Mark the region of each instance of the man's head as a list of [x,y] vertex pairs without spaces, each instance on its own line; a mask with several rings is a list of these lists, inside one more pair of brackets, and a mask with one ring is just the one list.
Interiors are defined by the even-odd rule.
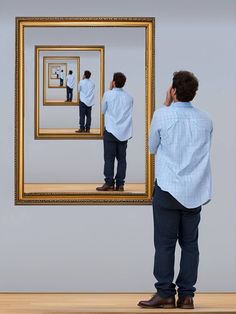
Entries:
[[91,76],[91,72],[89,70],[85,70],[87,71],[84,71],[84,78],[89,79]]
[[122,73],[120,72],[116,72],[115,74],[114,72],[113,79],[114,87],[121,88],[125,85],[126,80],[126,76]]
[[63,72],[63,70],[60,71]]
[[72,75],[73,71],[71,70],[69,70],[69,75]]
[[192,73],[188,71],[180,71],[178,72],[174,72],[173,76],[172,89],[172,97],[177,99],[175,100],[177,101],[184,102],[188,102],[192,100],[195,96],[198,89],[198,84],[199,86],[198,80],[193,73]]

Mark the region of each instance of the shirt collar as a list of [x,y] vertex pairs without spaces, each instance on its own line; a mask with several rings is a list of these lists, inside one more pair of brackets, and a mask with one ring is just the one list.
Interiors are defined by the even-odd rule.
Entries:
[[123,89],[124,88],[120,88],[114,87],[113,90],[122,91]]
[[178,107],[182,108],[186,107],[185,108],[189,107],[193,107],[191,103],[192,102],[174,102],[170,105],[173,107],[177,107],[178,109]]

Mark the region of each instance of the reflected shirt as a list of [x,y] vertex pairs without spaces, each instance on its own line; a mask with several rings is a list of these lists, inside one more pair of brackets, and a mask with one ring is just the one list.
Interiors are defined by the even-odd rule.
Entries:
[[67,75],[66,79],[67,83],[67,86],[71,88],[72,90],[74,88],[75,84],[75,77],[73,75],[69,74],[70,75]]
[[184,206],[188,208],[194,208],[202,205],[210,201],[211,197],[212,184],[210,162],[210,151],[213,126],[212,122],[208,114],[192,106],[191,102],[174,102],[169,107],[164,106],[156,110],[153,117],[151,125],[149,144],[151,154],[156,154],[155,159],[155,175],[157,182],[161,189],[168,192]]
[[121,141],[125,141],[131,138],[133,130],[132,121],[133,102],[133,98],[125,91],[121,88],[114,88],[106,92],[105,91],[102,101],[102,111],[105,116],[105,126],[106,130],[114,135],[117,139]]
[[79,87],[78,87],[80,94],[80,100],[89,107],[91,107],[95,104],[94,99],[94,93],[95,85],[93,81],[89,79],[84,79],[79,82]]
[[64,80],[65,77],[64,72],[61,72],[60,75],[60,79]]

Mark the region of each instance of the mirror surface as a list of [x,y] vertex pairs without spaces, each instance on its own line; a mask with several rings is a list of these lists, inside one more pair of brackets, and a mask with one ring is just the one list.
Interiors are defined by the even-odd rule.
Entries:
[[[94,47],[90,46],[86,47],[78,46],[58,46],[35,46],[36,67],[35,78],[37,94],[36,99],[36,110],[35,137],[38,139],[48,138],[47,139],[58,137],[62,138],[93,137],[101,138],[103,131],[103,120],[101,112],[101,100],[104,90],[104,47],[100,46]],[[91,111],[91,121],[90,132],[80,134],[76,132],[80,127],[79,122],[79,106],[80,102],[79,83],[83,78],[84,71],[91,70],[91,81],[95,84],[94,95],[94,104]],[[71,101],[67,98],[67,79],[71,71],[74,79],[74,86]],[[52,105],[54,108],[47,108]]]

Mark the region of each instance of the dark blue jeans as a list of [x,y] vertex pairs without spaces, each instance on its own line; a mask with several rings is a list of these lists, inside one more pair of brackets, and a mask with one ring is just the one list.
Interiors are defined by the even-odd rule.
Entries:
[[73,89],[68,86],[66,87],[67,97],[67,101],[71,102],[73,98]]
[[[105,181],[108,185],[112,185],[116,182],[116,186],[124,185],[125,180],[127,163],[126,162],[126,156],[127,142],[129,141],[119,141],[113,134],[108,132],[105,129],[104,132],[103,140],[104,146],[104,171]],[[117,159],[117,170],[115,178],[114,177],[114,167],[115,159]]]
[[[91,115],[92,107],[87,106],[86,104],[80,101],[79,109],[80,117],[80,129],[83,130],[90,130],[91,124]],[[85,117],[86,119],[86,125],[85,122]]]
[[[158,293],[161,297],[167,297],[175,295],[176,291],[175,287],[178,286],[178,294],[181,296],[194,296],[195,289],[194,286],[197,280],[197,276],[199,260],[198,239],[198,227],[200,220],[200,216],[201,206],[190,209],[186,208],[175,199],[170,193],[161,190],[161,188],[155,183],[153,198],[154,237],[155,252],[154,267],[154,275],[157,281],[155,285]],[[180,270],[175,284],[173,283],[174,275],[175,250],[177,240],[181,248]]]

